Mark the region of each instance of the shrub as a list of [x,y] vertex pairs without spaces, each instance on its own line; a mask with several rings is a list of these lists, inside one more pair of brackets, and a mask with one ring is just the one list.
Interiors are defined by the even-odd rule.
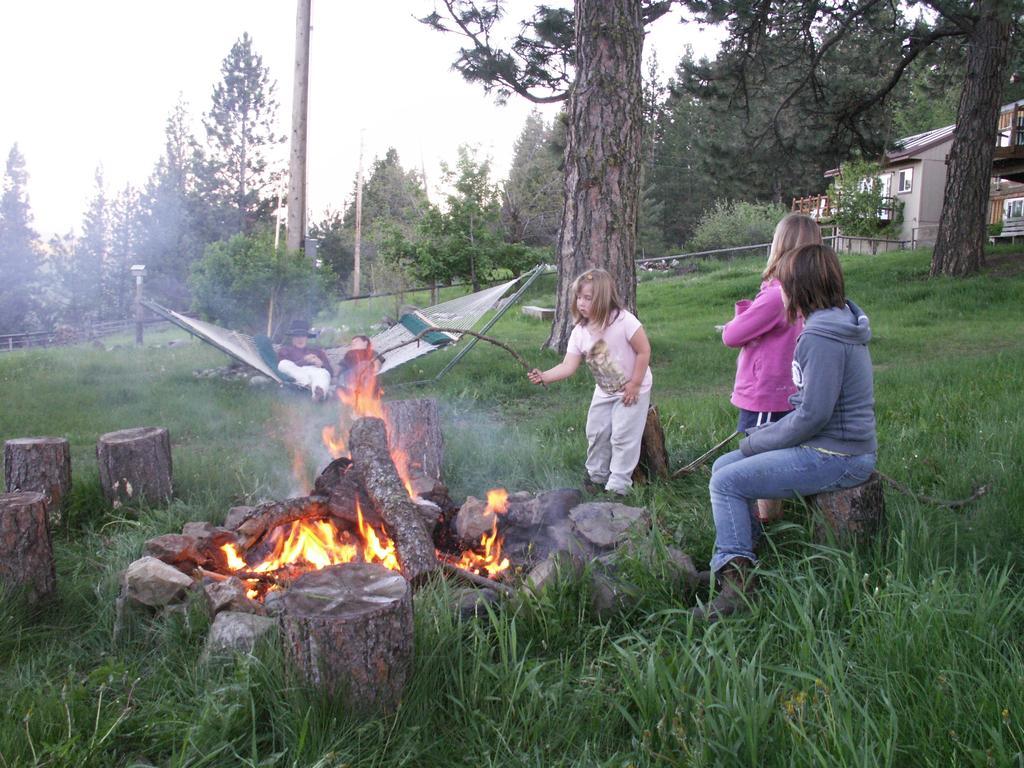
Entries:
[[311,319],[321,305],[333,276],[329,269],[317,269],[301,252],[289,252],[282,248],[275,248],[269,232],[249,236],[237,235],[228,240],[214,243],[207,247],[203,257],[193,265],[189,281],[193,296],[193,309],[213,321],[235,329],[256,333],[267,331],[270,314],[275,327],[294,318]]
[[[738,246],[769,243],[779,220],[788,213],[784,206],[771,203],[757,203],[721,200],[716,202],[712,208],[704,212],[696,227],[694,235],[688,244],[688,250],[699,251]],[[735,255],[744,255],[742,251]]]

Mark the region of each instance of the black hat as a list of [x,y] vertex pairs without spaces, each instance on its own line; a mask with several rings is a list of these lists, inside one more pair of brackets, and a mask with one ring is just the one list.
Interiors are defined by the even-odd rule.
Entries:
[[287,336],[305,336],[311,338],[315,337],[317,335],[310,331],[309,323],[302,320],[296,320],[291,323],[286,333]]

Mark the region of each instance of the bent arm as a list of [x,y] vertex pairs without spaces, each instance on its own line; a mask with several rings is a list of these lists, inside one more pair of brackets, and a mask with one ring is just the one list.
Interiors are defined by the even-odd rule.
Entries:
[[629,344],[636,354],[636,358],[633,371],[629,382],[639,387],[641,385],[648,369],[651,357],[651,349],[649,341],[642,326],[641,325],[629,340]]
[[776,284],[760,292],[747,309],[725,325],[722,334],[723,343],[728,347],[738,348],[763,335],[778,325],[786,322],[785,309],[780,288]]

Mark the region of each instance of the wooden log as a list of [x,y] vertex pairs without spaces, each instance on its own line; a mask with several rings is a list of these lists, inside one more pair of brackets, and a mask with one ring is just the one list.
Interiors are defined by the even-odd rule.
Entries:
[[385,425],[380,418],[364,417],[356,420],[350,431],[349,445],[354,465],[363,481],[367,493],[379,510],[389,536],[394,540],[397,558],[404,576],[417,585],[439,567],[433,542],[427,531],[417,506],[409,497],[390,456]]
[[807,500],[816,513],[814,539],[822,544],[832,538],[846,547],[867,542],[875,538],[885,523],[884,483],[876,472],[865,483],[850,488],[808,496]]
[[52,529],[61,523],[63,504],[71,488],[71,463],[69,443],[67,439],[54,437],[37,437],[33,438],[19,438],[6,441],[4,447],[5,486],[8,493],[16,491],[34,491],[43,493],[46,498],[49,522]]
[[49,596],[55,591],[56,583],[51,541],[47,520],[48,505],[44,494],[30,491],[21,491],[0,495],[0,581],[12,586],[25,587],[30,601],[39,601]]
[[434,480],[440,480],[444,462],[444,448],[437,403],[434,399],[423,398],[384,402],[384,408],[390,448],[403,451],[408,458],[408,468],[412,474],[419,474]]
[[152,504],[168,503],[172,496],[172,465],[169,433],[166,429],[158,427],[144,427],[117,431],[102,435],[97,444],[97,455],[101,485],[107,499],[115,508],[125,503],[144,500]]
[[656,406],[651,405],[648,410],[644,432],[642,437],[640,458],[632,477],[634,483],[644,483],[656,477],[662,479],[668,479],[670,474],[669,469],[669,460],[664,433]]
[[333,566],[305,574],[295,581],[282,597],[283,611],[280,617],[286,656],[292,667],[306,682],[342,701],[350,710],[366,713],[394,711],[413,668],[413,610],[410,584],[400,575],[376,564],[351,563]]

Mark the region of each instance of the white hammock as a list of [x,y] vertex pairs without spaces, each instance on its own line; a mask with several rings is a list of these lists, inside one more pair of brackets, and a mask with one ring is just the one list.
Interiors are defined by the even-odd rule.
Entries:
[[[180,314],[150,300],[143,300],[145,306],[237,360],[279,383],[287,383],[271,362],[272,349],[266,337],[254,337]],[[498,301],[507,290],[525,276],[418,311],[419,318],[432,326],[469,331]],[[415,334],[400,323],[373,336],[371,340],[374,349],[384,355],[380,374],[442,347],[417,339]],[[323,349],[336,371],[348,347],[336,347]],[[455,342],[462,334],[445,334]]]

